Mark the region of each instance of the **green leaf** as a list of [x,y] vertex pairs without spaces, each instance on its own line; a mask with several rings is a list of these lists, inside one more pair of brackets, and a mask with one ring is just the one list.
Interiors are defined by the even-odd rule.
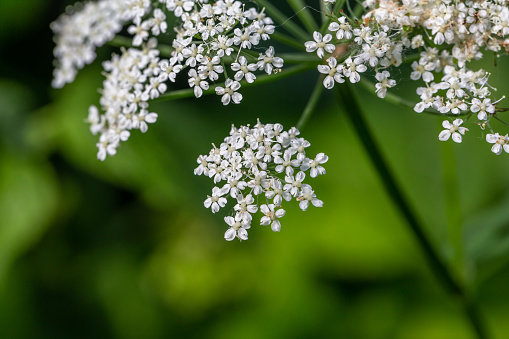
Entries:
[[464,234],[464,245],[465,255],[467,262],[467,273],[470,280],[479,283],[497,272],[509,263],[509,194],[498,201],[498,203],[484,210],[484,211],[473,217],[466,224]]

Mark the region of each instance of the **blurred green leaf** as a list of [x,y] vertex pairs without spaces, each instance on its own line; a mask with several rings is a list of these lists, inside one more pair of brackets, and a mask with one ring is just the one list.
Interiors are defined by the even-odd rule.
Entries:
[[465,226],[464,238],[468,272],[470,275],[470,279],[475,279],[478,283],[492,275],[509,263],[509,194],[505,194],[507,195],[500,199],[496,203],[468,220]]
[[0,229],[0,284],[1,284],[9,267],[18,256],[38,239],[47,227],[56,210],[58,202],[58,191],[54,175],[48,166],[43,163],[23,159],[9,152],[2,152],[0,164],[0,214],[1,218]]

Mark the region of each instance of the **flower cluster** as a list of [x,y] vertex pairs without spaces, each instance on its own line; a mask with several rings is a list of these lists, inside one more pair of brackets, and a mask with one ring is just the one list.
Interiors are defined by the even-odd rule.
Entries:
[[[154,123],[158,114],[148,112],[149,101],[158,98],[168,91],[167,81],[174,82],[178,73],[186,70],[188,84],[198,98],[213,85],[224,105],[241,102],[243,96],[239,92],[241,82],[254,83],[257,71],[272,74],[283,66],[284,60],[276,55],[273,47],[260,47],[262,41],[269,40],[275,28],[272,21],[265,13],[238,1],[230,0],[211,3],[207,0],[187,0],[183,1],[167,0],[103,0],[96,3],[87,3],[80,12],[62,15],[52,26],[55,33],[57,66],[53,83],[56,88],[73,81],[77,70],[95,59],[95,48],[113,39],[124,23],[130,23],[127,30],[131,37],[132,48],[123,49],[121,55],[114,54],[111,60],[103,63],[106,76],[101,93],[101,110],[94,106],[90,107],[88,119],[92,133],[100,135],[98,145],[98,158],[103,161],[107,155],[114,155],[121,141],[127,141],[132,129],[147,130],[147,123]],[[161,49],[159,38],[171,31],[177,32],[170,46]],[[168,13],[176,17],[176,25],[169,30],[167,17]],[[248,51],[254,47],[264,50],[262,54]],[[215,84],[220,78],[224,78],[224,84]]]
[[[366,11],[361,20],[352,20],[341,11],[339,17],[334,17],[328,28],[329,33],[323,35],[316,31],[313,36],[314,40],[304,43],[308,52],[316,52],[319,58],[325,58],[326,64],[318,66],[318,71],[325,75],[323,85],[330,90],[337,83],[342,83],[347,79],[353,83],[360,81],[360,75],[370,68],[375,72],[376,86],[376,94],[384,99],[388,89],[396,85],[396,80],[390,78],[389,68],[401,66],[405,52],[412,51],[418,57],[412,64],[411,79],[422,81],[423,85],[416,90],[421,99],[414,107],[415,112],[431,111],[447,115],[457,115],[476,116],[476,124],[483,128],[487,127],[495,134],[490,123],[497,113],[497,105],[504,97],[497,100],[490,97],[493,87],[488,84],[490,74],[482,69],[475,71],[468,69],[467,65],[470,61],[482,58],[484,51],[494,52],[498,57],[509,50],[509,12],[507,0],[465,1],[452,2],[448,0],[428,1],[367,0],[363,2]],[[461,135],[454,130],[453,141],[461,142]],[[440,133],[439,140],[448,140],[447,134]],[[501,148],[496,147],[493,153],[500,154]],[[462,128],[463,133],[468,130]]]
[[[294,127],[285,132],[281,124],[263,124],[259,122],[252,129],[250,126],[232,127],[229,135],[219,147],[214,146],[208,155],[202,155],[197,160],[199,166],[193,171],[197,175],[209,176],[217,186],[212,189],[212,195],[205,200],[204,205],[215,213],[227,205],[227,198],[232,198],[236,204],[231,215],[224,218],[229,227],[224,236],[226,240],[231,241],[236,237],[243,241],[248,238],[247,230],[251,227],[254,212],[261,211],[264,216],[260,220],[260,225],[271,225],[272,231],[279,232],[281,228],[279,219],[285,215],[285,211],[281,206],[284,200],[288,202],[294,199],[299,202],[299,206],[304,212],[311,204],[317,207],[323,207],[323,202],[317,198],[311,186],[304,182],[307,170],[312,178],[326,173],[322,165],[329,159],[324,153],[320,153],[314,158],[307,158],[305,149],[310,146],[309,142],[299,136],[300,132]],[[265,196],[264,203],[260,205],[259,201],[261,196]]]
[[122,28],[124,22],[127,17],[126,11],[128,2],[123,0],[103,0],[96,2],[78,3],[67,8],[67,13],[60,16],[57,21],[51,23],[51,28],[55,34],[54,38],[56,45],[54,50],[55,62],[54,78],[52,84],[56,88],[61,88],[67,83],[71,83],[75,78],[77,71],[93,61],[96,58],[95,49],[103,45],[112,39]]

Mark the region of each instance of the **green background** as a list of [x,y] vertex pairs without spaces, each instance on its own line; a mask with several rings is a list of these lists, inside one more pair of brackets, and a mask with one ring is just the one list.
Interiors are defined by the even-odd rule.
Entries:
[[[96,137],[90,134],[85,120],[89,104],[97,104],[102,80],[100,62],[116,50],[108,46],[99,50],[99,59],[79,73],[77,81],[60,90],[50,89],[53,41],[49,27],[70,1],[2,0],[0,10],[0,338],[167,338],[171,337],[226,338],[474,338],[471,328],[458,305],[449,297],[432,274],[413,235],[386,194],[375,171],[331,91],[324,95],[302,135],[311,142],[310,154],[327,153],[326,175],[309,181],[325,206],[302,212],[295,203],[287,205],[280,234],[258,225],[250,229],[248,242],[225,242],[223,213],[213,214],[202,206],[213,185],[211,179],[193,176],[197,155],[208,153],[212,142],[220,144],[232,125],[254,124],[259,117],[262,122],[281,122],[287,129],[296,124],[318,77],[316,71],[269,85],[243,90],[243,104],[224,107],[217,96],[150,105],[160,118],[144,135],[135,131],[115,156],[103,162],[96,160]],[[509,194],[509,155],[494,156],[478,127],[472,123],[462,145],[438,142],[442,118],[414,112],[410,109],[390,104],[359,88],[357,94],[376,139],[432,240],[451,266],[472,287],[489,328],[495,338],[506,338],[509,331]],[[507,60],[500,59],[495,68],[490,54],[482,65],[493,72],[490,81],[501,93],[509,93]],[[407,68],[393,72],[399,83],[393,92],[416,102],[417,96]],[[174,87],[185,88],[185,79]]]

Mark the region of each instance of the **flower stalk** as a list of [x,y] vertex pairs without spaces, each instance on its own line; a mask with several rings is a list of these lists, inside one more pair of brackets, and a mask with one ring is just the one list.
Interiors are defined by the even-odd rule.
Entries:
[[376,169],[383,185],[388,194],[403,216],[415,238],[422,250],[433,272],[449,293],[459,304],[463,310],[478,337],[484,339],[489,337],[484,323],[475,302],[465,289],[451,272],[433,244],[432,244],[421,223],[413,210],[391,171],[380,150],[377,143],[374,139],[360,108],[353,92],[348,83],[343,86],[336,86],[336,94],[342,109],[352,124],[365,150]]

